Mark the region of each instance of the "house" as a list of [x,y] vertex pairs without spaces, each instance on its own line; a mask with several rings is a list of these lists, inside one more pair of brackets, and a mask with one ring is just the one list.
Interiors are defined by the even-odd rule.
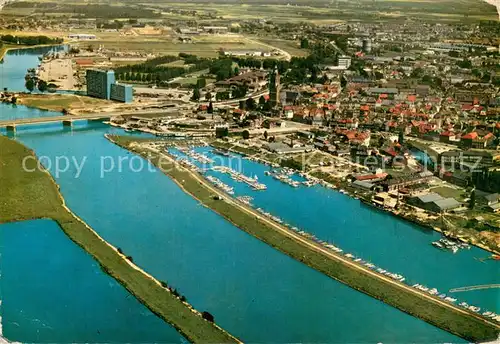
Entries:
[[404,175],[387,180],[382,183],[384,191],[394,191],[398,190],[407,186],[426,183],[433,175],[433,173],[429,171],[425,171],[423,172],[417,173]]
[[288,119],[292,119],[294,115],[294,111],[292,106],[285,106],[283,110],[284,117]]
[[372,183],[367,181],[362,181],[357,180],[352,183],[352,187],[365,191],[371,191],[375,188],[375,184]]
[[439,141],[445,143],[449,143],[455,139],[455,135],[453,132],[449,131],[445,131],[441,132],[439,137]]
[[438,194],[433,192],[421,195],[409,199],[408,203],[420,208],[433,212],[438,213],[449,211],[457,208],[461,206],[461,204],[453,198],[444,198]]
[[481,204],[488,206],[490,206],[499,203],[500,199],[500,194],[496,193],[491,193],[493,194],[486,194],[480,197],[478,197],[478,203]]
[[489,167],[493,166],[495,160],[499,157],[499,153],[490,151],[478,150],[470,150],[464,151],[454,150],[450,151],[444,152],[439,155],[439,164],[442,166],[460,167],[461,166],[465,167],[468,170],[473,170],[478,169],[481,167]]
[[482,136],[478,131],[474,131],[462,136],[460,142],[461,146],[465,148],[474,148],[483,149],[487,147],[494,139],[495,137],[492,133],[488,132]]

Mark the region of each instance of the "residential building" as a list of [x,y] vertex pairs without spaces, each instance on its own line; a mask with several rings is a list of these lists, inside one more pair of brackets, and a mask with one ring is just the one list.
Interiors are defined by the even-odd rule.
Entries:
[[130,103],[133,102],[133,87],[130,85],[120,84],[116,83],[111,85],[111,89],[110,98],[112,100],[118,101],[126,103]]
[[114,71],[107,70],[88,69],[86,72],[87,92],[87,95],[103,99],[110,99],[111,91],[111,85],[115,83],[115,76]]

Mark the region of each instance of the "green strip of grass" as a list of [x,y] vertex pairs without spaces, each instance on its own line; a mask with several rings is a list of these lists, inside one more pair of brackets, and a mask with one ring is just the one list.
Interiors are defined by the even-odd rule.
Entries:
[[[411,293],[396,285],[390,284],[378,278],[358,270],[355,270],[341,262],[329,258],[323,254],[313,250],[275,230],[253,216],[246,213],[223,201],[215,200],[210,190],[193,178],[190,172],[176,168],[162,158],[161,165],[162,171],[176,181],[187,192],[195,197],[206,206],[215,211],[246,232],[295,259],[355,289],[371,296],[436,326],[468,340],[476,342],[492,340],[498,338],[498,328],[488,324],[470,314],[465,314],[431,301],[417,294]],[[132,145],[135,139],[130,137],[112,136],[112,141],[121,146],[145,157],[149,157],[153,163],[159,167],[159,155]]]
[[[211,322],[204,320],[198,312],[193,312],[189,305],[183,302],[168,290],[142,272],[133,268],[119,252],[105,242],[95,233],[63,206],[63,200],[55,183],[49,174],[36,169],[37,162],[34,153],[16,141],[0,136],[0,184],[2,188],[0,195],[0,223],[45,218],[49,218],[57,221],[65,233],[75,242],[95,258],[100,264],[102,269],[118,281],[141,302],[153,312],[176,328],[184,337],[193,342],[205,342],[220,343],[237,342],[234,338]],[[26,164],[27,170],[23,169],[22,161],[26,157],[31,157]]]

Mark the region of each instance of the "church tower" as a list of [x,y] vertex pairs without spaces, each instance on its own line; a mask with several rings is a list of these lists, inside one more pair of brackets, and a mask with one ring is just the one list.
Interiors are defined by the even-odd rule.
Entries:
[[275,108],[279,105],[280,101],[280,90],[281,92],[280,77],[277,67],[275,67],[274,71],[271,72],[269,76],[269,99],[271,107],[271,108]]

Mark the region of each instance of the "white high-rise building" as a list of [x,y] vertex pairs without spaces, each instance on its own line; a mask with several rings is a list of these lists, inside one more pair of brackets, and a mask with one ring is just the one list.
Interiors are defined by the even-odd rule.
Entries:
[[338,65],[339,67],[343,67],[344,69],[348,69],[350,67],[351,63],[351,58],[347,56],[340,56],[338,59]]

